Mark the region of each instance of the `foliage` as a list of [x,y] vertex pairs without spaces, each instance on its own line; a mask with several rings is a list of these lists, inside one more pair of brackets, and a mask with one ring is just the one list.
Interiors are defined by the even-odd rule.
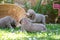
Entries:
[[[50,0],[50,2],[47,4],[46,5],[41,5],[41,2],[42,0],[39,0],[35,6],[30,6],[31,4],[30,5],[29,4],[27,5],[25,4],[25,6],[27,9],[31,8],[31,9],[35,10],[35,12],[37,12],[37,13],[43,13],[43,14],[47,14],[47,13],[53,13],[53,14],[57,14],[58,13],[58,10],[55,9],[53,9],[53,0]],[[27,2],[26,3],[27,3]],[[28,7],[29,6],[29,7]]]
[[[53,1],[49,1],[51,2],[45,5],[41,5],[42,4],[38,2],[37,5],[39,4],[40,6],[36,7],[36,6],[34,7],[38,8],[36,12],[37,12],[41,13],[46,14],[50,12],[50,13],[57,14],[57,10],[53,9]],[[34,8],[34,10],[35,10],[35,9]]]
[[49,13],[50,10],[50,13],[57,14],[59,12],[55,9],[53,9],[53,1],[49,1],[51,2],[46,5],[46,9]]
[[0,40],[60,40],[60,24],[47,24],[46,26],[48,31],[46,32],[33,32],[35,33],[31,32],[32,33],[28,32],[21,32],[19,28],[15,28],[14,32],[10,31],[12,30],[7,28],[3,29],[0,28]]
[[35,6],[31,7],[35,12],[39,13],[41,8],[41,1],[43,0],[39,0]]
[[12,5],[14,0],[7,0],[4,2],[8,3],[12,3]]
[[26,12],[28,9],[32,9],[30,8],[32,7],[30,2],[25,0],[24,5],[24,7],[26,8]]
[[29,10],[27,9],[32,9],[36,12],[40,12],[37,10],[39,10],[41,5],[40,4],[42,0],[38,0],[37,4],[34,6],[33,7],[29,1],[25,1],[25,3],[24,4],[26,9]]
[[14,1],[13,3],[14,0],[0,0],[0,3],[2,3],[2,1],[5,3],[12,3],[13,5]]
[[0,0],[0,4],[1,2],[3,0]]

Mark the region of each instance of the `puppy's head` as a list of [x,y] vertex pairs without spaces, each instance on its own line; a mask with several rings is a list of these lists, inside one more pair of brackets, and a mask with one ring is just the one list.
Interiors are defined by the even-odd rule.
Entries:
[[26,13],[27,18],[31,18],[33,14],[29,13]]
[[35,11],[31,9],[30,8],[27,12],[27,17],[31,19],[32,20],[34,20],[35,16]]
[[27,12],[27,13],[34,14],[35,14],[35,11],[33,9],[29,9]]
[[31,22],[27,19],[29,18],[22,18],[19,23],[22,24],[29,24]]
[[27,19],[28,18],[32,20],[34,20],[35,16],[35,14],[31,14],[27,15]]

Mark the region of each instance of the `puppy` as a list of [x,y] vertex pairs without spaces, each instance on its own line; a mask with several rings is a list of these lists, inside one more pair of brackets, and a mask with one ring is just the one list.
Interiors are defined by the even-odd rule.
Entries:
[[41,24],[33,23],[29,20],[31,19],[26,18],[22,18],[24,19],[21,19],[20,24],[21,22],[21,27],[22,31],[27,30],[25,31],[34,32],[45,31],[46,31],[46,29],[45,25]]
[[30,8],[27,12],[27,17],[31,19],[32,21],[32,22],[36,23],[40,23],[45,24],[45,16],[48,16],[46,15],[35,13],[35,11],[31,9]]
[[8,16],[1,18],[0,19],[0,27],[6,28],[4,27],[15,28],[16,26],[16,22],[12,17]]

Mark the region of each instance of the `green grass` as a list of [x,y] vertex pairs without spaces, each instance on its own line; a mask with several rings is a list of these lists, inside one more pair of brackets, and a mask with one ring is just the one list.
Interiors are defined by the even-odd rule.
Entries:
[[0,28],[0,40],[60,40],[60,24],[47,24],[46,26],[48,31],[46,32],[31,32],[33,33],[27,32],[21,32],[19,28],[15,28],[14,32],[10,31],[12,30],[7,28],[3,29]]

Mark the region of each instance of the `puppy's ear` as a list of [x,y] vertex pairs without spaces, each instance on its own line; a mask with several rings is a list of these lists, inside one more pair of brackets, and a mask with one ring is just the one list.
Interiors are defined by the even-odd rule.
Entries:
[[35,14],[32,14],[32,15],[31,19],[34,20],[35,18]]

